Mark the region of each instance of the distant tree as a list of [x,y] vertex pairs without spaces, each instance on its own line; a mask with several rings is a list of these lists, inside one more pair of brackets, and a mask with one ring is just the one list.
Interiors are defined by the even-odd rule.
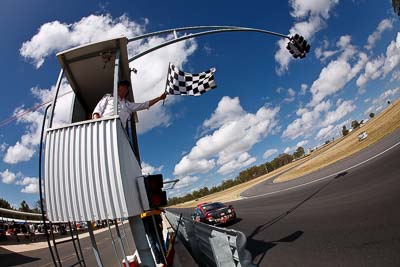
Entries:
[[298,158],[302,157],[305,153],[304,148],[302,147],[298,147],[294,153],[293,154],[293,158],[297,159]]
[[2,198],[0,198],[0,208],[9,209],[13,209],[9,202]]
[[29,212],[31,211],[29,206],[27,202],[24,200],[23,200],[20,205],[19,211],[24,212]]
[[342,129],[342,132],[343,136],[346,136],[349,132],[350,131],[346,128],[345,124]]
[[360,125],[360,124],[357,120],[353,120],[351,123],[351,125],[353,129],[357,129]]
[[325,144],[329,144],[330,142],[330,140],[326,140],[325,143]]
[[371,112],[369,115],[370,118],[374,118],[375,114]]

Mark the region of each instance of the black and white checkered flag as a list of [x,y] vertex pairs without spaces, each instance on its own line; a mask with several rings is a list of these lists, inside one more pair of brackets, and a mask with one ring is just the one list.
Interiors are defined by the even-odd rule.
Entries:
[[170,63],[167,77],[166,86],[166,92],[171,95],[184,95],[199,96],[210,90],[216,88],[216,84],[214,78],[215,68],[211,68],[210,70],[197,74],[193,74],[184,72],[178,69],[177,67]]

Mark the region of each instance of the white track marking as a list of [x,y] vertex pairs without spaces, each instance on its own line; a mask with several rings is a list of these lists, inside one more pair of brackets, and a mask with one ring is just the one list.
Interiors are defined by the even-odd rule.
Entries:
[[302,184],[291,187],[284,189],[279,190],[272,192],[262,194],[254,196],[246,197],[241,197],[241,199],[249,199],[264,196],[270,195],[294,189],[300,187],[324,180],[333,176],[335,176],[343,172],[350,170],[378,157],[400,144],[400,142],[397,142],[397,143],[393,145],[385,150],[379,153],[368,159],[354,165],[350,167],[340,171],[321,178]]

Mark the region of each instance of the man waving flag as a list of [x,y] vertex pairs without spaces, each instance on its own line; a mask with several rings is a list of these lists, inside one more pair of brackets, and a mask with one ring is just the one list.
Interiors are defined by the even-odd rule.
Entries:
[[216,84],[214,78],[215,68],[211,68],[211,69],[201,73],[195,74],[187,73],[180,70],[177,67],[170,63],[169,66],[166,84],[166,92],[171,95],[182,95],[199,96],[210,90],[216,88]]

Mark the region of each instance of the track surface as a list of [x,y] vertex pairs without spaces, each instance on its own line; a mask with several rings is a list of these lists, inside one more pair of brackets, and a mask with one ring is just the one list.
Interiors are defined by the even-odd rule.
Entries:
[[[247,237],[247,248],[252,254],[254,263],[262,266],[400,266],[400,144],[380,155],[354,168],[347,169],[384,151],[400,141],[400,128],[393,133],[374,145],[348,158],[307,176],[286,183],[274,184],[269,180],[242,193],[248,199],[232,202],[239,216],[238,221],[228,227],[244,232]],[[0,249],[1,266],[52,266],[50,255],[47,248],[18,254]],[[105,266],[117,266],[108,231],[95,235]],[[72,244],[61,244],[60,249],[64,266],[74,263]],[[87,266],[96,266],[89,239],[85,238],[81,242]],[[174,210],[189,216],[193,209]],[[130,249],[134,249],[133,240],[129,238]],[[127,226],[127,235],[131,236]]]
[[[350,167],[366,160],[393,146],[400,141],[400,128],[393,133],[374,145],[348,158],[321,170],[293,181],[273,185],[270,180],[243,193],[248,199],[232,202],[240,219],[228,227],[244,232],[247,237],[247,248],[252,254],[254,263],[260,266],[400,266],[400,144],[373,159],[346,171]],[[189,215],[190,209],[176,211]]]
[[[20,253],[15,253],[0,247],[0,266],[36,266],[47,267],[54,266],[48,248]],[[98,248],[99,248],[104,266],[122,266],[122,264],[118,264],[114,252],[110,235],[107,229],[107,231],[96,234],[95,236]],[[58,245],[58,249],[63,266],[70,266],[77,261],[72,243],[71,242]],[[88,237],[80,240],[82,251],[84,255],[85,262],[87,267],[97,266],[97,264],[92,251],[90,240]],[[127,239],[130,250],[130,254],[133,254],[135,248],[129,226],[130,225],[124,224],[125,230],[128,237]],[[116,243],[115,245],[119,256],[122,259],[120,247],[116,239],[116,232],[114,227],[112,231]],[[125,239],[123,241],[125,250],[128,250]]]

